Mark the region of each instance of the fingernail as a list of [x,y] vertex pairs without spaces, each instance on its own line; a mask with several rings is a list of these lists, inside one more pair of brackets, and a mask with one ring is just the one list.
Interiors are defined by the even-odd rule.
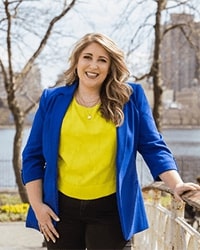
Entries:
[[60,219],[58,218],[56,218],[56,221],[60,221]]

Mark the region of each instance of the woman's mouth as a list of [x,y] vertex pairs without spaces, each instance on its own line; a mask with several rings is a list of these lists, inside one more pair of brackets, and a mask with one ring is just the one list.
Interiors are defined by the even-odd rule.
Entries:
[[99,74],[97,73],[90,72],[86,72],[87,77],[91,79],[96,79],[94,78],[98,77]]

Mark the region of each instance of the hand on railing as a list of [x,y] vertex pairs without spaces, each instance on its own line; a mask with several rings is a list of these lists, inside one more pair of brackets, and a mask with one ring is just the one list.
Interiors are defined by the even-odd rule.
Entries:
[[182,199],[183,201],[182,196],[185,192],[192,191],[200,191],[200,186],[197,184],[190,182],[186,183],[181,183],[177,184],[174,190],[173,189],[173,193],[175,198],[176,199],[181,201]]
[[[152,250],[157,249],[200,249],[200,211],[200,190],[198,185],[188,183],[184,183],[184,185],[177,186],[175,190],[181,198],[181,200],[174,199],[174,191],[169,188],[164,182],[155,182],[147,186],[142,189],[145,202],[145,206],[148,216],[150,228],[141,234],[136,234],[134,237],[134,245],[136,249],[148,249]],[[187,211],[188,215],[188,210],[193,212],[192,216],[185,217]]]
[[[198,210],[200,210],[200,186],[197,184],[195,184],[195,187],[198,186],[196,190],[196,188],[188,188],[188,186],[184,187],[184,192],[182,188],[182,192],[183,191],[181,195],[180,193],[181,200],[182,200],[191,206],[197,209]],[[155,182],[145,187],[143,187],[143,191],[147,191],[152,189],[155,190],[155,189],[169,193],[172,193],[170,194],[174,195],[174,192],[165,185],[164,182]],[[186,184],[188,183],[183,183]],[[192,184],[194,184],[193,182]]]

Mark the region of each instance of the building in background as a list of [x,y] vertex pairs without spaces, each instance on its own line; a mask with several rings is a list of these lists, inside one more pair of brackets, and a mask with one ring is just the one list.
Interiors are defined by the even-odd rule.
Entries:
[[199,113],[200,105],[200,22],[195,22],[193,15],[183,13],[179,14],[171,14],[170,21],[163,26],[163,32],[165,32],[161,46],[161,73],[163,84],[163,92],[171,90],[171,97],[167,96],[163,97],[163,104],[164,108],[163,117],[163,124],[167,126],[200,126],[200,111]]
[[[163,30],[169,30],[164,36],[162,43],[161,52],[161,58],[162,64],[161,68],[162,72],[163,85],[167,87],[176,91],[180,91],[184,88],[189,88],[194,87],[200,85],[200,22],[195,22],[193,15],[183,13],[181,14],[171,14],[171,20],[163,26]],[[170,29],[171,26],[176,26],[176,28]]]

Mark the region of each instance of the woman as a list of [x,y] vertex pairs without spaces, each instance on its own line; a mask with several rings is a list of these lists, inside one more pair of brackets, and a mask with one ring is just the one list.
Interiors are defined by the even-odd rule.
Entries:
[[27,190],[31,206],[27,218],[27,226],[40,230],[44,235],[49,249],[122,249],[134,234],[148,228],[147,220],[136,170],[136,155],[137,151],[142,155],[148,166],[154,179],[161,178],[173,191],[177,199],[181,199],[180,196],[184,191],[200,189],[195,183],[184,183],[180,177],[173,157],[156,128],[148,102],[140,85],[126,82],[129,76],[129,72],[125,63],[123,53],[111,39],[101,34],[92,33],[86,35],[76,43],[71,55],[69,69],[65,72],[66,86],[44,90],[33,124],[28,141],[23,152],[23,160],[22,177]]

